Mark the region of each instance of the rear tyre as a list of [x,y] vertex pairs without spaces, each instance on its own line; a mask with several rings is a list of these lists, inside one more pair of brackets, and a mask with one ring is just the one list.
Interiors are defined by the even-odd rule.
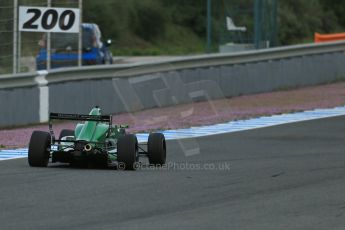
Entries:
[[154,165],[159,166],[164,165],[166,162],[166,144],[164,135],[161,133],[150,133],[149,137],[148,138],[148,155],[149,163]]
[[130,170],[134,170],[136,169],[139,158],[138,149],[138,143],[137,138],[135,135],[131,134],[127,134],[127,135],[122,136],[118,139],[117,146],[117,155],[118,167],[121,169]]
[[50,145],[51,137],[49,133],[40,131],[34,131],[32,134],[29,145],[28,154],[28,162],[31,167],[47,167],[49,161],[50,153]]

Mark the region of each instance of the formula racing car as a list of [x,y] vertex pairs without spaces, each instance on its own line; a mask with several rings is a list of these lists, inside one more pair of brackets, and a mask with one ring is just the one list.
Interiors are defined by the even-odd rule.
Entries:
[[[146,144],[139,144],[137,138],[134,134],[127,134],[125,129],[129,126],[121,125],[112,125],[112,115],[101,115],[101,109],[95,106],[88,115],[74,114],[50,113],[49,126],[49,132],[37,131],[33,132],[30,140],[28,152],[28,162],[31,167],[47,167],[50,159],[52,163],[58,162],[65,163],[69,163],[73,165],[92,165],[105,167],[112,166],[127,170],[135,170],[139,164],[139,156],[148,157],[149,164],[158,166],[166,163],[166,142],[163,133],[150,133]],[[52,125],[52,120],[64,120],[85,121],[82,123],[78,123],[74,130],[62,130],[58,139],[55,138]]]

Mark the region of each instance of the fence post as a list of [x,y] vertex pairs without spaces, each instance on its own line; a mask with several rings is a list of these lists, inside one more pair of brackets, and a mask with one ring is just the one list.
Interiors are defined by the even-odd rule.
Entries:
[[212,37],[211,39],[212,23],[212,17],[211,12],[212,0],[207,0],[207,47],[206,49],[207,53],[210,53],[211,51]]
[[82,31],[83,33],[82,28],[82,0],[79,0],[78,2],[80,13],[79,31],[78,38],[78,66],[82,66]]
[[18,36],[18,10],[17,12],[18,6],[18,0],[13,0],[13,64],[13,74],[16,74],[17,72],[18,54],[18,40],[17,42]]
[[254,40],[255,48],[257,49],[261,48],[260,42],[261,42],[261,26],[262,16],[262,0],[255,0],[254,9]]

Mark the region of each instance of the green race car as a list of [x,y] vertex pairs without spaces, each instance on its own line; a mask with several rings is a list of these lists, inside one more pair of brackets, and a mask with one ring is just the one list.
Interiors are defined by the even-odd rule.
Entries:
[[[105,167],[116,166],[121,169],[130,170],[135,170],[139,164],[139,157],[142,156],[148,157],[149,163],[157,166],[166,164],[166,144],[164,135],[161,133],[150,133],[146,144],[139,144],[137,138],[134,134],[126,134],[125,128],[129,126],[119,125],[112,125],[112,115],[101,115],[101,109],[95,106],[88,115],[72,114],[50,113],[49,126],[50,132],[36,131],[33,132],[30,140],[28,152],[28,162],[31,167],[47,167],[50,159],[52,163],[58,162],[65,163],[69,163],[73,165],[88,165]],[[84,123],[78,123],[74,130],[62,130],[58,139],[55,138],[52,126],[52,120],[69,120],[84,121]]]

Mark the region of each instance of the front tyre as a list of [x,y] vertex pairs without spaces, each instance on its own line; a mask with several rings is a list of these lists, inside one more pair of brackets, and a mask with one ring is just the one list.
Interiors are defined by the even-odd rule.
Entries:
[[122,169],[129,170],[135,170],[139,159],[138,148],[138,144],[137,137],[133,134],[128,134],[123,136],[119,137],[117,144],[117,155],[118,167]]
[[[61,131],[59,136],[59,140],[60,140],[64,137],[69,136],[73,136],[74,138],[74,130],[64,129],[62,130]],[[59,142],[58,150],[61,150],[62,149],[61,144],[61,142]]]
[[164,165],[166,162],[166,144],[164,135],[161,133],[150,133],[149,137],[148,138],[148,155],[149,163],[154,165],[159,166]]
[[49,133],[40,131],[34,131],[32,134],[29,145],[28,154],[28,162],[31,167],[47,167],[49,161],[50,153],[50,147],[51,137]]
[[63,137],[68,136],[74,136],[74,130],[64,129],[62,130],[61,131],[59,136],[59,140],[61,140]]

